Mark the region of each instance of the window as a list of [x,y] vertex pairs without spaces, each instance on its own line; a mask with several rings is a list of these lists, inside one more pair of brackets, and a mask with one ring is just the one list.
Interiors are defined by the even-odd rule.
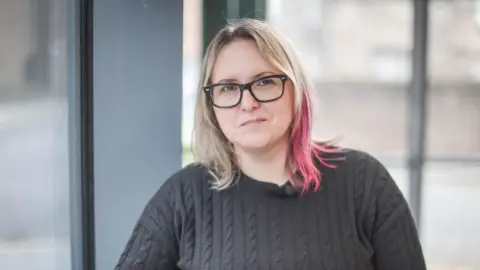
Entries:
[[44,270],[61,270],[70,269],[69,191],[67,88],[67,33],[66,0],[39,1],[17,0],[0,1],[0,63],[0,231],[0,269],[28,270],[33,268]]
[[379,81],[386,82],[406,82],[410,80],[411,76],[411,71],[410,58],[408,54],[400,50],[388,49],[378,49],[373,52],[372,57],[373,71],[374,75]]
[[470,68],[470,72],[474,80],[478,82],[480,81],[480,53],[478,53],[476,57],[472,57],[472,62]]

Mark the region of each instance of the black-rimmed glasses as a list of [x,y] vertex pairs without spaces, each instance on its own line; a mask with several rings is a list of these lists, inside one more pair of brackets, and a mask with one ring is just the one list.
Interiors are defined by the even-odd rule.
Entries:
[[231,108],[237,106],[241,101],[243,96],[244,90],[248,90],[255,100],[262,103],[275,101],[282,97],[284,93],[285,83],[288,79],[288,76],[281,74],[276,75],[270,75],[259,78],[249,83],[244,84],[230,83],[219,83],[206,86],[203,89],[210,99],[213,105],[220,108]]

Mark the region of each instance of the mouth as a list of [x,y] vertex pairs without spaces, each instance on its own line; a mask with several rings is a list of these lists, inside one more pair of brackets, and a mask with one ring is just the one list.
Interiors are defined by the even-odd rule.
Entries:
[[251,124],[260,123],[266,121],[266,119],[264,118],[254,118],[256,119],[251,119],[244,122],[239,126],[245,126]]

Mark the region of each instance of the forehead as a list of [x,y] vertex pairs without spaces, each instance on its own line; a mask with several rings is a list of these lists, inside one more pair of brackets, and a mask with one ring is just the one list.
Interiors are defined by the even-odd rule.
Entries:
[[278,70],[266,61],[260,52],[255,42],[250,40],[236,40],[223,47],[217,56],[212,70],[211,81],[214,83],[223,80],[233,80],[245,82],[250,80],[254,75],[264,72],[278,72]]

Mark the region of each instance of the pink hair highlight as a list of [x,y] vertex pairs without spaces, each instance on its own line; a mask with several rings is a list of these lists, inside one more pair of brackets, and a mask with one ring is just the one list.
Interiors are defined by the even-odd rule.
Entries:
[[[326,159],[321,157],[321,153],[329,153],[338,152],[339,149],[329,148],[328,145],[322,145],[315,143],[312,139],[312,109],[313,101],[309,98],[306,88],[303,92],[301,107],[297,114],[295,124],[292,131],[291,142],[291,158],[293,158],[294,164],[298,174],[300,174],[303,181],[303,192],[310,190],[313,184],[313,190],[316,191],[320,187],[321,181],[321,173],[317,167],[316,161],[329,168],[334,168],[335,166],[327,163]],[[291,181],[294,180],[292,176]],[[292,182],[295,187],[296,185]]]

